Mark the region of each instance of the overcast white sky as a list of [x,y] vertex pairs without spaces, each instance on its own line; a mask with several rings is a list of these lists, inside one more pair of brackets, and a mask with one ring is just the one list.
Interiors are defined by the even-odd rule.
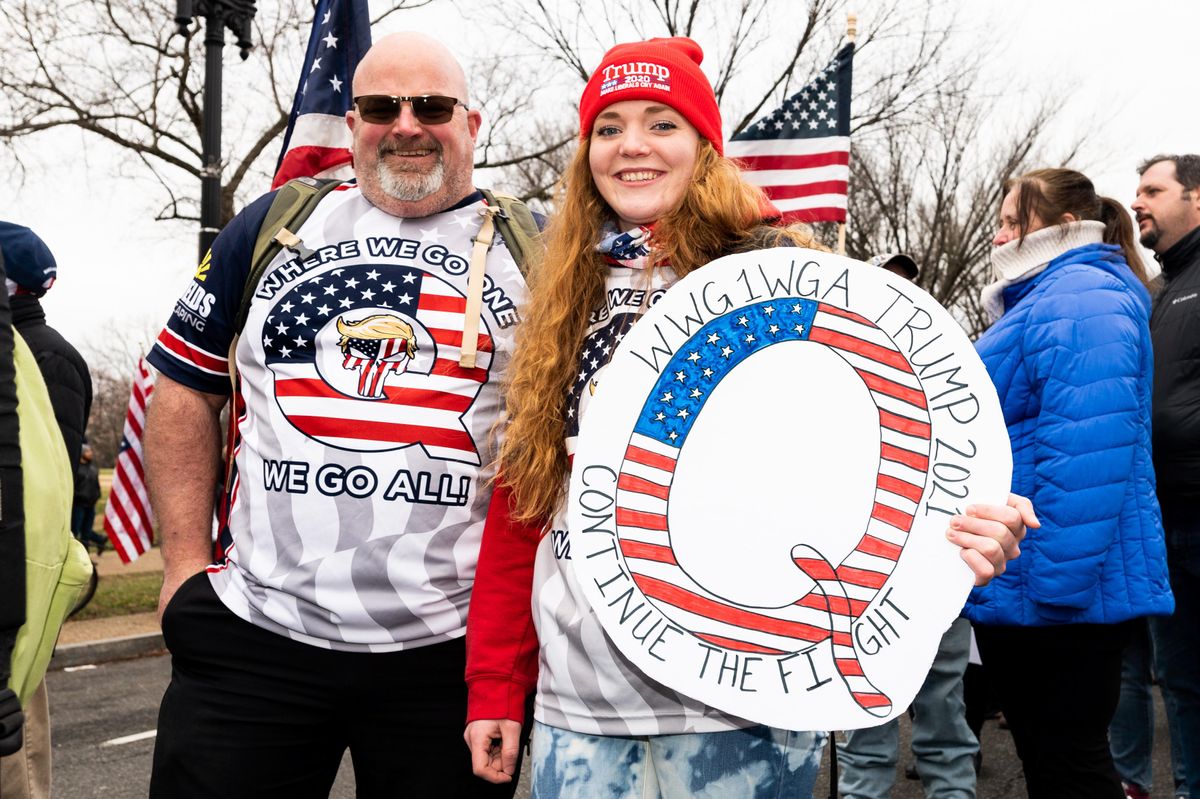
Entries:
[[[1191,0],[1143,0],[1137,4],[1113,0],[963,0],[963,19],[995,32],[998,43],[990,66],[996,86],[1042,85],[1067,107],[1069,124],[1096,126],[1087,170],[1101,191],[1126,203],[1133,199],[1138,161],[1156,152],[1200,152],[1200,108],[1196,104],[1199,64],[1194,32],[1200,29],[1200,4]],[[0,194],[0,218],[32,226],[47,242],[59,260],[60,280],[44,300],[50,322],[87,353],[112,346],[109,330],[120,329],[133,338],[151,334],[166,320],[174,301],[195,268],[196,230],[153,222],[153,210],[139,199],[147,184],[112,181],[111,151],[97,146],[80,147],[77,134],[59,134],[50,150],[61,154],[33,172],[18,192]],[[414,12],[394,16],[383,33],[400,25],[437,32],[445,18]],[[470,60],[469,39],[448,42],[464,60]],[[998,111],[995,125],[1006,125],[1005,115]],[[228,47],[226,60],[237,58],[233,47]]]

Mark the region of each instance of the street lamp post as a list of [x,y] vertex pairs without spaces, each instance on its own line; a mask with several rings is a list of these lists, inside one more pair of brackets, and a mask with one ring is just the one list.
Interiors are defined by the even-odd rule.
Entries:
[[246,59],[252,46],[250,36],[252,20],[256,12],[254,0],[176,0],[177,6],[175,19],[178,34],[186,36],[194,17],[205,17],[205,83],[202,116],[201,223],[199,243],[199,258],[203,259],[220,229],[222,56],[226,27],[235,35],[241,58]]

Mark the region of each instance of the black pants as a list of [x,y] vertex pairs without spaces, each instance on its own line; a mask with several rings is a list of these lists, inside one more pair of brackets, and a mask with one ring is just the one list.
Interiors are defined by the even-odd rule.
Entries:
[[516,781],[498,787],[473,776],[462,734],[466,717],[465,640],[382,654],[325,650],[266,631],[236,617],[217,598],[206,575],[200,574],[185,582],[169,605],[163,619],[163,635],[172,654],[172,678],[161,703],[150,793],[156,799],[220,798],[273,799],[327,798],[346,748],[351,752],[359,797],[512,797]]
[[1029,799],[1122,799],[1125,795],[1111,759],[1107,731],[1119,697],[1122,652],[1130,634],[1129,623],[1114,625],[1081,624],[1033,627],[976,625],[975,630],[981,657],[997,694],[1023,766]]
[[996,691],[992,684],[990,676],[982,664],[968,663],[964,674],[963,687],[966,722],[983,750],[982,734],[985,721],[994,717],[1001,710]]

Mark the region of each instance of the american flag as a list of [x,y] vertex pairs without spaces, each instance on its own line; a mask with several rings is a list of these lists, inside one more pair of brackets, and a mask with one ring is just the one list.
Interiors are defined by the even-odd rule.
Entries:
[[[480,356],[475,369],[458,366],[466,299],[452,285],[416,267],[377,263],[346,266],[300,281],[281,296],[267,317],[261,334],[265,360],[275,375],[274,390],[278,405],[292,425],[307,435],[332,446],[361,451],[384,451],[419,444],[434,458],[479,463],[479,455],[462,419],[487,380],[494,344],[490,336],[480,332],[476,345]],[[374,318],[385,324],[410,319],[415,321],[416,354],[408,361],[400,337],[375,341],[392,341],[395,345],[370,353],[367,340],[349,337],[344,341],[336,325],[360,325]]]
[[146,409],[154,386],[155,374],[147,367],[144,357],[137,364],[124,426],[123,437],[114,468],[111,488],[105,512],[104,529],[120,558],[126,563],[132,562],[153,545],[153,519],[144,479],[144,465],[142,441]]
[[351,83],[354,70],[371,43],[367,0],[319,0],[316,6],[313,26],[272,188],[277,188],[295,177],[331,177],[347,179],[353,176],[350,166],[351,137],[345,121],[345,114],[352,107]]
[[763,188],[769,198],[782,213],[784,223],[801,222],[846,221],[849,168],[851,82],[854,47],[852,43],[845,46],[832,61],[803,88],[772,113],[753,123],[727,143],[725,155],[739,161],[748,181]]
[[[708,323],[673,356],[648,396],[634,427],[617,482],[616,525],[622,553],[636,585],[672,619],[700,639],[738,651],[779,655],[830,639],[838,672],[858,705],[880,718],[890,712],[890,700],[865,677],[851,638],[851,626],[888,580],[906,543],[925,484],[931,433],[927,399],[916,376],[893,342],[867,318],[825,303],[799,298],[782,298],[746,306]],[[859,542],[840,564],[831,564],[818,550],[800,544],[791,551],[796,567],[813,581],[815,589],[792,605],[774,609],[746,609],[704,590],[679,566],[671,540],[668,509],[678,461],[689,434],[718,383],[748,357],[775,343],[811,341],[829,347],[852,367],[869,390],[877,408],[881,443],[875,500]]]

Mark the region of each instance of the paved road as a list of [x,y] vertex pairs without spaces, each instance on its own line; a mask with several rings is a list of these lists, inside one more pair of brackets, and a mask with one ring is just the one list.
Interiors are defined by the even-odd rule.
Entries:
[[47,678],[51,711],[54,779],[53,792],[56,796],[89,799],[96,797],[144,797],[148,787],[153,738],[120,745],[100,745],[106,741],[155,729],[158,704],[169,676],[169,659],[161,656],[50,673]]
[[[170,662],[164,655],[52,673],[48,676],[54,744],[54,794],[64,799],[139,799],[147,794],[158,703],[169,678]],[[1018,799],[1024,796],[1023,783],[1009,734],[989,721],[983,733],[985,757],[978,788],[978,799]],[[1167,773],[1166,733],[1160,701],[1156,734],[1155,773],[1158,778],[1154,799],[1170,799],[1171,793],[1163,778]],[[354,799],[354,782],[347,758],[330,799]],[[900,775],[892,799],[922,799],[920,782],[906,780]],[[815,796],[823,799],[829,795],[824,770]],[[528,790],[523,784],[517,799],[528,799]],[[902,725],[903,741],[907,742],[907,720]]]

